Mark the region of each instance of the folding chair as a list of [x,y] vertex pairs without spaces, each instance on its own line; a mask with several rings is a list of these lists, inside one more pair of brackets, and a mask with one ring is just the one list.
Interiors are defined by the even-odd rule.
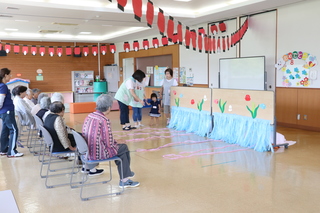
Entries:
[[28,122],[30,123],[30,125],[25,125],[26,121],[23,117],[22,113],[19,111],[15,111],[16,116],[17,115],[19,120],[18,125],[19,133],[18,137],[18,141],[22,141],[21,140],[22,131],[23,127],[26,127],[28,131],[27,143],[27,147],[29,148],[30,151],[31,146],[31,142],[33,137],[33,133],[34,129],[32,129],[31,124],[32,122]]
[[[101,183],[104,184],[109,182],[112,180],[112,176],[111,161],[120,161],[121,171],[121,177],[123,177],[123,166],[121,158],[120,158],[116,156],[114,157],[102,160],[86,160],[84,166],[88,165],[86,164],[94,163],[109,162],[109,170],[110,172],[109,179],[105,181],[89,183],[85,184],[88,179],[88,173],[84,173],[82,176],[82,181],[80,182],[81,186],[80,196],[81,200],[85,201],[90,199],[99,197],[111,195],[116,194],[114,195],[119,195],[124,192],[124,187],[120,187],[122,188],[122,190],[115,192],[88,197],[83,197],[84,186],[92,185]],[[86,142],[84,138],[77,132],[73,130],[72,130],[76,143],[79,155],[81,155],[85,156],[85,159],[88,159],[88,147]],[[72,181],[73,179],[73,175],[71,175],[71,179],[70,182],[71,188],[73,188],[80,187],[79,185],[74,185]]]
[[[38,152],[38,154],[34,154],[36,153],[35,146],[36,148],[36,141],[33,145],[33,151],[34,155],[38,155],[38,159],[41,163],[40,157],[42,152],[42,148],[44,147],[44,143],[43,136],[39,134],[39,139],[37,141],[39,142],[39,146],[40,148]],[[40,119],[37,115],[33,115],[36,125],[38,132],[40,132],[40,126],[43,126],[43,122],[41,118]]]
[[[42,132],[43,138],[44,136],[45,145],[42,158],[42,162],[40,171],[40,175],[42,178],[46,177],[45,184],[47,188],[53,188],[57,186],[67,185],[71,183],[70,182],[61,184],[51,185],[48,184],[48,177],[59,176],[74,173],[74,167],[67,167],[56,169],[51,169],[51,165],[52,163],[63,162],[68,162],[64,160],[61,160],[55,161],[51,158],[54,156],[64,154],[74,154],[74,162],[76,159],[75,155],[76,156],[74,151],[72,151],[54,152],[52,151],[54,142],[50,134],[44,127],[40,125],[40,129]],[[69,172],[60,173],[52,174],[48,173],[53,172],[61,170],[66,170],[69,169],[73,171]],[[44,157],[47,153],[46,152],[46,147],[50,148],[49,149],[49,157],[48,161],[44,161]],[[47,170],[46,175],[42,175],[42,171],[45,164],[49,165],[48,166]],[[79,167],[78,170],[76,173],[79,172]]]

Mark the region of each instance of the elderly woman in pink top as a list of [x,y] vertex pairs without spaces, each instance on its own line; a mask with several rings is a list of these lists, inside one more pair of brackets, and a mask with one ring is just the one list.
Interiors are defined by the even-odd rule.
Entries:
[[[113,103],[113,99],[110,95],[103,94],[98,97],[96,104],[96,111],[88,115],[85,120],[83,125],[82,132],[83,136],[86,140],[88,144],[89,154],[88,156],[89,160],[98,160],[110,158],[116,156],[121,157],[123,164],[123,177],[121,177],[120,162],[116,161],[120,178],[119,187],[135,187],[140,185],[140,183],[130,180],[134,175],[130,168],[130,153],[126,144],[126,140],[115,140],[112,133],[110,120],[105,116],[111,111],[111,107]],[[88,165],[92,168],[84,168],[90,171],[90,169],[95,167],[97,165]]]

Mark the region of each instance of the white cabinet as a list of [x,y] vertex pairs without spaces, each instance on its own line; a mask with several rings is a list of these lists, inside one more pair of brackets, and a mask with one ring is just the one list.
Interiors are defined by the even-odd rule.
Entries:
[[118,82],[120,81],[119,68],[118,66],[104,66],[104,75],[106,79],[108,87],[108,92],[114,93],[117,92],[118,88]]

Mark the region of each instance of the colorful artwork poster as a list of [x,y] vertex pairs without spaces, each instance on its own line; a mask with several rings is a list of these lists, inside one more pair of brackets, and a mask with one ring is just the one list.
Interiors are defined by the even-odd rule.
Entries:
[[186,68],[185,67],[181,67],[180,70],[180,83],[182,84],[186,84],[186,80],[187,82],[186,77]]
[[162,86],[161,84],[163,79],[165,78],[165,74],[164,73],[167,68],[168,67],[161,67],[155,66],[154,69],[154,86]]
[[173,78],[176,79],[177,82],[180,82],[178,81],[179,75],[179,68],[175,67],[177,68],[173,68]]
[[286,87],[307,87],[311,85],[312,75],[310,77],[310,74],[312,70],[317,64],[317,62],[316,57],[308,53],[300,51],[292,51],[294,52],[290,52],[287,54],[283,55],[281,59],[279,59],[276,65],[276,68],[283,73],[282,80],[282,85]]

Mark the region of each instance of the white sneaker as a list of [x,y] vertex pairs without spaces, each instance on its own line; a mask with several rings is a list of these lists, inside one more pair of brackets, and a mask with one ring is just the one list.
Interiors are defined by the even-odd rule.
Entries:
[[25,154],[22,153],[17,153],[13,155],[7,155],[8,158],[21,157]]
[[144,125],[143,124],[139,124],[139,127],[143,127]]

